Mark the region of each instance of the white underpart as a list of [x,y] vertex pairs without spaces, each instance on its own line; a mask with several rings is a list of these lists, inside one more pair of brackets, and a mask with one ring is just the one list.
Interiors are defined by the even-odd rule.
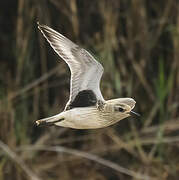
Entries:
[[66,111],[63,112],[57,115],[59,118],[63,118],[65,119],[56,123],[54,124],[58,126],[73,128],[76,129],[93,129],[100,128],[108,126],[109,121],[104,119],[100,114],[98,110],[94,107],[85,107],[81,108],[76,108]]

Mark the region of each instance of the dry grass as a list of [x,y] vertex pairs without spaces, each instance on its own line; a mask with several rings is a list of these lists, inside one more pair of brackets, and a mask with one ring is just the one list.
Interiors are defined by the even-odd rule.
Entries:
[[[179,3],[175,0],[144,1],[143,0],[129,1],[104,0],[98,1],[67,0],[61,1],[56,0],[38,1],[31,1],[19,0],[12,2],[5,1],[0,8],[1,29],[0,44],[1,48],[0,67],[0,119],[1,123],[0,130],[0,179],[4,180],[11,179],[15,180],[34,179],[49,179],[53,180],[60,179],[97,179],[104,180],[108,179],[133,180],[141,179],[172,180],[178,179],[179,171],[179,93]],[[106,99],[127,96],[132,97],[137,101],[136,110],[142,115],[140,119],[128,118],[111,127],[97,130],[76,130],[52,127],[46,128],[38,128],[33,125],[34,120],[54,114],[62,110],[68,99],[69,91],[69,71],[65,63],[59,59],[38,31],[36,21],[50,26],[84,47],[94,54],[103,65],[105,69],[101,89]]]

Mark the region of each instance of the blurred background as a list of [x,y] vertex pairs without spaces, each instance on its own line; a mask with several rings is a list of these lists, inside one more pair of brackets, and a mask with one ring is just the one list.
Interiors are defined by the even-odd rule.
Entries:
[[[85,179],[92,180],[136,180],[140,179],[177,180],[179,176],[179,2],[175,0],[160,0],[156,1],[138,0],[93,0],[89,1],[79,0],[8,0],[1,2],[0,11],[0,180],[24,180],[28,179],[37,180],[67,180],[72,179],[81,180]],[[103,65],[105,70],[101,84],[101,91],[106,99],[121,97],[132,97],[137,101],[135,111],[141,114],[140,118],[130,117],[110,127],[96,130],[76,130],[58,127],[38,127],[34,125],[35,120],[53,115],[63,110],[69,96],[69,87],[70,75],[69,68],[54,52],[37,28],[37,21],[51,27],[86,49]]]

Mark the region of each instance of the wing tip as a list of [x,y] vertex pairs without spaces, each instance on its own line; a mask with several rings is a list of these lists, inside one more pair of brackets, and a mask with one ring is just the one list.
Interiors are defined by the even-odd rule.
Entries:
[[40,24],[39,21],[37,21],[37,26],[40,31],[42,32],[46,29],[47,30],[51,29],[46,25],[42,24]]
[[45,25],[40,24],[39,21],[37,21],[37,25],[38,29],[42,30],[42,29]]

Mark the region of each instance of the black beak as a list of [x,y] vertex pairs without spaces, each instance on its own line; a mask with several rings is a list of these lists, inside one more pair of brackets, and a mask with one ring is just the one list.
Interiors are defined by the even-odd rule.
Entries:
[[130,111],[130,115],[134,115],[133,114],[137,116],[140,116],[140,114],[133,111]]

